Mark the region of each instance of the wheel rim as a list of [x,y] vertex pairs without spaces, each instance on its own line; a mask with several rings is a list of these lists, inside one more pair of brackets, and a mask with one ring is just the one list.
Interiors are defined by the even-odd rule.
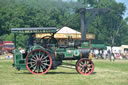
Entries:
[[36,49],[38,50],[34,50],[29,53],[26,58],[26,66],[30,73],[31,72],[33,74],[44,74],[48,72],[48,71],[51,67],[52,63],[52,59],[48,52],[41,49]]
[[79,60],[77,64],[77,70],[80,74],[87,75],[91,74],[92,73],[94,69],[94,65],[92,61],[89,59],[83,58]]

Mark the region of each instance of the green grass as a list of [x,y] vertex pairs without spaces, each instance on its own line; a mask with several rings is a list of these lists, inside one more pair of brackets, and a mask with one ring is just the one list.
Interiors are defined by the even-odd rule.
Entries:
[[[35,75],[31,74],[26,70],[18,71],[14,68],[11,66],[12,62],[12,60],[0,60],[0,85],[128,85],[128,60],[118,60],[114,62],[110,62],[107,60],[93,60],[95,64],[95,68],[94,73],[88,76],[78,74],[75,69],[64,68],[61,66],[59,67],[55,70],[51,70],[47,73],[49,74],[39,75]],[[74,63],[76,62],[72,61],[73,62],[67,61],[63,61],[66,62],[75,64]]]

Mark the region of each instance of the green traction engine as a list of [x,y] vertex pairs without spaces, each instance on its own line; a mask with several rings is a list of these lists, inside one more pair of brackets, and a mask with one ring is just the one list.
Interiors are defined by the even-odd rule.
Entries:
[[66,44],[61,45],[54,37],[54,35],[56,32],[56,28],[54,27],[44,27],[42,28],[13,28],[12,27],[11,32],[14,33],[15,46],[16,46],[16,35],[20,33],[26,34],[37,33],[50,33],[51,35],[52,36],[47,36],[43,37],[40,39],[36,39],[33,46],[32,46],[24,52],[26,53],[21,53],[19,49],[17,48],[15,48],[14,52],[13,50],[14,54],[13,61],[13,66],[18,70],[27,70],[33,74],[43,74],[47,73],[50,69],[56,69],[57,67],[58,66],[62,64],[62,60],[77,60],[75,67],[76,67],[77,72],[84,75],[88,75],[92,73],[94,69],[94,65],[92,61],[89,58],[90,48],[90,44],[84,40],[85,41],[80,40],[82,41],[73,42],[75,41],[68,41],[68,43]]

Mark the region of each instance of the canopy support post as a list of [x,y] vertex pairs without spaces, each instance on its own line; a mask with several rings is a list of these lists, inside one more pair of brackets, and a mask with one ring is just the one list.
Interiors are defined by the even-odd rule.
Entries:
[[14,33],[14,43],[16,49],[16,33]]

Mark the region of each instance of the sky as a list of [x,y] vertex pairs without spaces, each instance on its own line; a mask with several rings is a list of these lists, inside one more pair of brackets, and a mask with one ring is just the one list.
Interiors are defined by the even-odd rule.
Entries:
[[127,7],[124,15],[123,16],[124,18],[128,17],[128,0],[115,0],[118,2],[124,3],[126,7]]

